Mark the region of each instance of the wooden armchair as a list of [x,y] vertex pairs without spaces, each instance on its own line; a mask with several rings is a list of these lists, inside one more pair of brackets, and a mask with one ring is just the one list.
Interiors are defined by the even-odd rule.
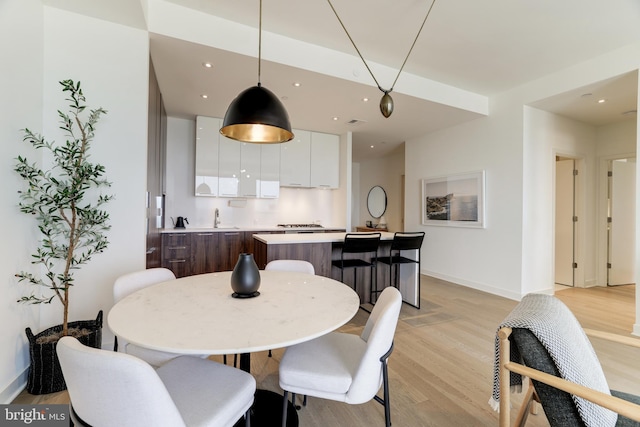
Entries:
[[[540,317],[534,323],[541,321],[549,328],[554,339],[570,341],[571,345],[562,347],[563,357],[557,357],[553,350],[547,350],[555,345],[548,343],[549,336],[538,338],[534,332],[526,327],[520,327],[519,321],[505,320],[505,324],[518,324],[518,327],[502,326],[497,332],[498,358],[500,427],[510,426],[510,395],[514,377],[527,376],[530,381],[514,425],[523,427],[530,412],[534,412],[535,401],[541,404],[551,427],[583,426],[595,423],[598,427],[611,426],[640,426],[640,397],[620,392],[609,390],[596,355],[586,335],[640,348],[640,339],[636,339],[593,330],[582,330],[577,320],[563,303],[554,297],[546,295],[534,295],[536,299],[545,301],[554,307],[548,311],[537,306],[534,311],[529,307],[526,316],[536,316]],[[591,377],[595,377],[597,383],[605,385],[605,389],[598,390],[563,378],[562,372],[566,372],[566,367],[559,366],[563,360],[571,361],[584,355],[597,366],[584,367]],[[552,317],[560,312],[563,316],[561,322],[557,323]],[[581,335],[577,341],[564,335]],[[602,410],[602,407],[611,410],[614,414]],[[527,295],[521,303],[527,305]],[[575,324],[567,325],[568,320]],[[584,409],[590,405],[592,409]],[[577,376],[582,377],[580,371]]]

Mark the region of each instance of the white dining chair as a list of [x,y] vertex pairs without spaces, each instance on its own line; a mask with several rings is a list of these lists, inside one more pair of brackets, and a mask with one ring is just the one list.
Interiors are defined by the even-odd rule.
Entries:
[[298,272],[302,273],[315,274],[315,270],[313,264],[307,261],[301,260],[282,259],[280,260],[272,260],[265,266],[265,270],[280,271]]
[[[387,362],[393,348],[393,340],[402,303],[401,293],[395,287],[387,287],[382,292],[369,317],[361,335],[333,332],[312,340],[295,345],[286,349],[279,365],[279,383],[284,392],[283,401],[283,417],[282,426],[286,425],[286,409],[288,405],[288,392],[292,393],[292,399],[295,404],[295,394],[304,394],[306,404],[306,395],[353,404],[361,404],[373,399],[384,405],[386,427],[391,426]],[[376,395],[383,385],[383,399]]]
[[138,426],[170,427],[189,426],[232,426],[244,416],[246,426],[250,426],[249,413],[253,403],[256,386],[255,379],[248,373],[210,360],[187,356],[180,356],[166,363],[156,370],[147,363],[131,355],[87,347],[72,337],[62,337],[57,344],[57,353],[70,397],[70,414],[75,425],[85,425],[105,427]]
[[[313,264],[307,261],[301,260],[283,259],[278,260],[273,260],[268,263],[265,267],[265,271],[282,271],[297,272],[311,274],[315,274],[315,270]],[[273,351],[269,350],[268,357],[272,357],[272,352]]]
[[[129,273],[118,277],[114,283],[113,290],[114,304],[134,292],[152,285],[176,279],[176,277],[171,270],[164,268],[153,268]],[[178,354],[165,352],[144,348],[128,342],[116,336],[114,343],[114,352],[119,350],[137,357],[145,361],[154,367],[158,367],[170,360],[180,355]],[[209,355],[204,355],[201,357],[206,357]]]

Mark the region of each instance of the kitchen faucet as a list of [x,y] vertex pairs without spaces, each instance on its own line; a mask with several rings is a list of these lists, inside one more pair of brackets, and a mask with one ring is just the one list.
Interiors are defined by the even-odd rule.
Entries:
[[219,213],[219,209],[217,208],[216,207],[214,214],[214,228],[218,228],[218,226],[220,223]]

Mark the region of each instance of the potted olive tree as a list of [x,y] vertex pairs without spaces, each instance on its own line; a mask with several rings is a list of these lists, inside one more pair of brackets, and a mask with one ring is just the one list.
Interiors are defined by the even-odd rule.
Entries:
[[29,340],[31,361],[27,389],[31,394],[41,394],[64,390],[66,386],[56,355],[57,340],[62,336],[73,335],[87,345],[99,348],[101,344],[102,310],[98,314],[96,320],[68,322],[70,289],[74,286],[73,272],[91,259],[93,255],[104,251],[108,245],[106,234],[110,227],[108,223],[109,214],[101,208],[114,196],[102,194],[101,190],[111,185],[104,177],[105,169],[102,165],[89,162],[89,151],[94,135],[95,126],[102,114],[107,112],[101,108],[86,111],[85,99],[79,82],[66,80],[59,82],[70,103],[68,113],[58,111],[60,126],[68,140],[62,144],[46,141],[43,136],[25,128],[23,141],[30,144],[37,150],[43,150],[43,162],[51,165],[44,168],[18,155],[14,170],[25,180],[25,188],[19,192],[19,205],[20,211],[33,216],[41,235],[39,245],[32,257],[32,264],[36,265],[39,271],[33,272],[21,271],[15,275],[20,281],[33,285],[38,289],[17,301],[29,304],[48,304],[58,300],[62,305],[63,316],[62,323],[35,335],[27,328],[26,333]]

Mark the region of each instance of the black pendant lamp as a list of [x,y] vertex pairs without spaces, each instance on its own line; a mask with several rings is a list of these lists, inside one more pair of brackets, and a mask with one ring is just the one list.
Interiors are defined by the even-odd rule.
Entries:
[[287,142],[294,138],[292,131],[288,114],[284,106],[273,92],[261,86],[260,80],[261,74],[261,44],[262,22],[262,0],[260,0],[259,41],[258,64],[258,81],[257,86],[250,87],[239,94],[231,103],[225,115],[220,133],[229,138],[245,142],[266,144]]

